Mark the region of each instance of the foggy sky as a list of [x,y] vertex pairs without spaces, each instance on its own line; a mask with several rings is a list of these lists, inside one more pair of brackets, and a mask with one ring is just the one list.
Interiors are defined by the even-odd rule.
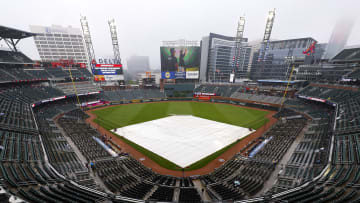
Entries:
[[[159,48],[161,41],[182,39],[193,40],[198,40],[212,32],[225,35],[235,36],[238,18],[245,14],[246,22],[244,36],[251,41],[261,39],[264,33],[266,16],[270,9],[276,8],[276,16],[271,39],[286,39],[304,37],[312,37],[321,43],[328,42],[333,28],[337,20],[344,16],[350,16],[357,19],[360,0],[175,0],[104,0],[100,1],[90,0],[1,0],[0,15],[0,25],[7,26],[29,31],[29,25],[40,25],[49,26],[54,24],[81,28],[80,21],[80,14],[87,17],[89,24],[96,56],[98,58],[109,57],[113,55],[109,29],[107,21],[112,18],[116,20],[121,57],[126,69],[126,58],[132,55],[140,55],[149,56],[151,68],[156,69],[160,67],[160,52]],[[39,58],[33,39],[29,38],[20,42],[19,47],[23,52],[34,60]],[[348,41],[348,45],[360,44],[360,22],[355,19],[354,27]]]

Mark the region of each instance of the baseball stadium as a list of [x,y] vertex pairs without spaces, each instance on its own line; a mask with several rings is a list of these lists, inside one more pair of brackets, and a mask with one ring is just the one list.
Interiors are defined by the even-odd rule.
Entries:
[[[277,35],[271,39],[273,27],[275,32],[283,26],[276,24],[278,10],[270,9],[265,17],[265,31],[259,34],[262,40],[250,43],[244,34],[246,19],[254,16],[235,18],[234,37],[211,32],[196,40],[159,41],[160,46],[154,47],[159,68],[150,67],[149,56],[130,55],[125,63],[119,52],[132,53],[120,37],[127,29],[117,29],[117,22],[123,26],[124,17],[107,21],[109,36],[102,36],[101,14],[92,19],[82,15],[79,22],[69,11],[62,21],[71,18],[77,27],[56,25],[48,26],[30,25],[28,31],[21,22],[46,22],[32,20],[30,15],[19,16],[16,12],[16,18],[30,18],[12,22],[11,26],[0,25],[0,202],[19,203],[27,202],[62,203],[74,202],[87,203],[149,203],[162,202],[185,203],[211,202],[260,203],[360,202],[360,45],[346,46],[353,23],[340,23],[336,25],[328,43],[321,43],[313,37],[282,38]],[[111,39],[111,57],[102,50],[104,38]],[[32,59],[22,45],[22,41],[33,45],[29,53],[36,52],[39,57]],[[126,40],[136,45],[132,40],[134,36],[127,35]],[[150,40],[153,34],[146,33]],[[167,36],[166,31],[159,36]],[[262,15],[258,10],[256,16]]]

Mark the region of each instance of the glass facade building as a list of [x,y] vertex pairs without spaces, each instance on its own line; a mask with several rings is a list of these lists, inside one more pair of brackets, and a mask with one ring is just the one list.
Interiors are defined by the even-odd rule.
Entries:
[[201,55],[200,74],[200,78],[201,82],[222,83],[230,83],[230,74],[234,73],[236,78],[246,78],[248,74],[248,67],[250,55],[251,47],[247,45],[247,39],[243,38],[241,49],[236,61],[235,52],[235,37],[230,37],[212,33],[211,32],[209,36],[203,37],[201,47]]
[[317,42],[312,38],[297,38],[299,39],[294,39],[274,41],[269,42],[264,57],[259,57],[259,54],[264,47],[263,44],[257,53],[254,53],[254,57],[252,58],[251,69],[251,79],[257,80],[258,79],[272,79],[287,80],[293,65],[298,66],[304,64],[310,64],[318,60],[320,60],[324,53],[324,49],[325,49],[323,44],[315,44],[315,52],[309,56],[303,53],[306,49],[310,47],[312,43]]

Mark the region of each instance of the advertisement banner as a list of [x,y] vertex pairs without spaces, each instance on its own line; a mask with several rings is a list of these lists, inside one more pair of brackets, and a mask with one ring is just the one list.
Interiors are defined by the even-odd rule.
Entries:
[[104,75],[105,80],[108,81],[113,81],[124,80],[124,75]]
[[51,98],[51,101],[57,101],[55,100],[65,99],[67,97],[65,96],[59,96],[61,97],[57,97]]
[[[199,71],[200,63],[201,51],[200,47],[195,46],[191,46],[189,47],[160,47],[161,63],[161,72],[167,73],[168,72],[184,72],[180,75],[188,71]],[[171,77],[161,77],[164,79],[171,79]],[[185,76],[183,77],[177,77],[182,79],[186,78]]]
[[186,72],[191,71],[199,71],[199,67],[189,67],[191,68],[186,68]]
[[205,96],[201,95],[197,98],[200,100],[209,100],[212,98],[209,96]]
[[186,79],[198,79],[199,77],[199,71],[186,71]]
[[94,75],[94,80],[97,81],[105,81],[105,79],[104,75]]
[[93,66],[92,73],[95,75],[123,75],[122,64],[95,64],[97,65]]
[[216,96],[216,94],[214,93],[208,93],[196,92],[195,91],[194,96]]
[[186,77],[186,73],[184,72],[174,72],[175,78],[176,79],[185,79]]
[[165,79],[175,79],[175,72],[162,72],[162,78]]

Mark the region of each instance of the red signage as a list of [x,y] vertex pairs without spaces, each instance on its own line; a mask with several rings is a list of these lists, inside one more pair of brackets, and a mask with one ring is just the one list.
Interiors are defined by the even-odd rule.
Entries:
[[201,100],[209,100],[212,98],[209,96],[205,96],[202,95],[198,96],[198,99]]
[[122,64],[96,64],[96,67],[116,67],[121,68],[122,66]]

